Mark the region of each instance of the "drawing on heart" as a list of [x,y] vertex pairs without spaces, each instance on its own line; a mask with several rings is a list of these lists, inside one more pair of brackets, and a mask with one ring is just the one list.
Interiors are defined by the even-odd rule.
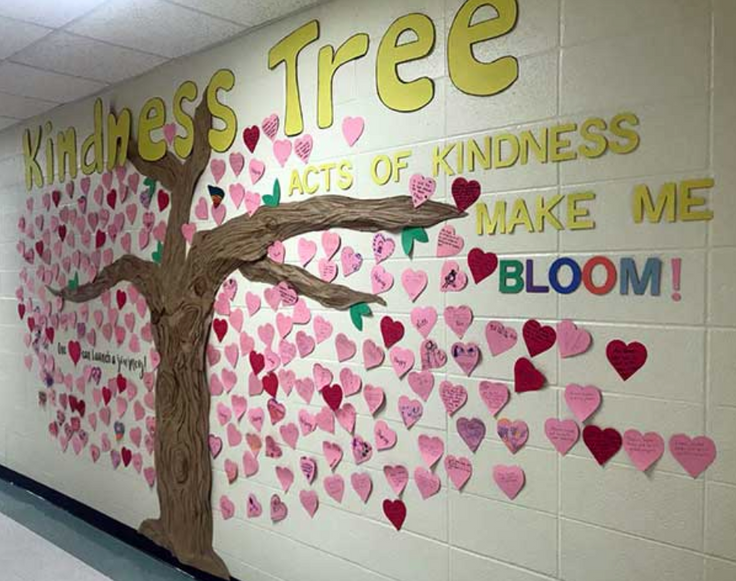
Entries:
[[524,445],[527,441],[529,436],[529,429],[527,424],[521,420],[512,421],[508,419],[504,418],[497,421],[497,434],[512,454],[516,454]]
[[465,375],[470,376],[480,361],[481,355],[480,349],[478,345],[474,343],[469,343],[456,342],[452,346],[450,351],[455,361],[465,374]]
[[492,472],[494,481],[498,486],[510,500],[514,500],[524,486],[525,482],[525,474],[523,470],[520,466],[495,465]]

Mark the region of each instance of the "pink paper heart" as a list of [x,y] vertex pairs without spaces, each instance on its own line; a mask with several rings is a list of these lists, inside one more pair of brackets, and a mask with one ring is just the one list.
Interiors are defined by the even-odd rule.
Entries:
[[556,418],[549,418],[545,423],[545,434],[558,452],[563,456],[575,445],[579,438],[579,428],[575,421],[570,419],[566,420],[559,420]]
[[632,462],[640,471],[645,472],[656,462],[664,455],[665,445],[663,438],[657,432],[650,432],[645,434],[633,429],[625,431],[623,438],[623,446]]
[[502,490],[507,497],[512,500],[515,499],[525,484],[525,477],[523,469],[518,466],[495,465],[493,469],[493,478],[498,487]]

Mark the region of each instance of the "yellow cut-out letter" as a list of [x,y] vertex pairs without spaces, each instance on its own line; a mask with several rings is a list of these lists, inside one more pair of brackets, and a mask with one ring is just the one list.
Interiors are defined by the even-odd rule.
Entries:
[[190,155],[193,145],[194,131],[193,118],[183,110],[183,100],[192,102],[197,98],[198,92],[197,85],[191,81],[186,81],[180,85],[175,94],[173,102],[174,116],[178,124],[186,131],[184,136],[177,135],[174,139],[174,151],[182,159],[186,158]]
[[[376,82],[378,95],[381,101],[390,109],[401,112],[413,112],[421,109],[430,103],[434,96],[434,81],[427,77],[404,82],[398,75],[398,65],[423,58],[432,52],[435,42],[435,29],[432,20],[424,14],[413,13],[404,16],[393,22],[384,35],[379,46],[376,59]],[[398,44],[399,38],[407,31],[412,31],[416,36],[415,40]]]
[[35,141],[32,137],[30,129],[26,129],[23,133],[22,143],[25,172],[25,181],[27,190],[31,190],[35,186],[40,188],[43,187],[43,174],[40,165],[36,159],[39,151],[42,138],[42,127],[39,125]]
[[340,46],[336,52],[330,44],[320,48],[318,59],[318,126],[322,129],[332,126],[333,122],[333,82],[334,76],[338,69],[348,62],[362,57],[367,53],[369,45],[369,36],[362,32],[351,37]]
[[[512,31],[516,25],[518,17],[518,7],[517,0],[467,0],[457,13],[448,34],[447,47],[448,66],[450,79],[459,90],[470,95],[483,96],[490,96],[504,91],[516,82],[519,70],[517,59],[511,56],[502,57],[489,63],[480,62],[474,57],[473,44],[500,37]],[[496,11],[497,17],[471,25],[473,17],[478,9],[487,5]]]
[[213,150],[220,152],[224,152],[228,150],[234,141],[237,133],[237,119],[234,111],[229,107],[220,102],[217,95],[219,90],[229,91],[235,86],[235,76],[231,70],[222,69],[215,72],[211,79],[207,89],[207,101],[208,107],[213,117],[224,121],[224,128],[220,129],[213,128],[209,130],[209,134],[208,141]]
[[291,33],[272,47],[269,52],[268,63],[269,69],[273,70],[276,66],[283,62],[285,66],[286,92],[285,118],[284,131],[287,136],[299,135],[303,130],[303,120],[299,89],[297,70],[297,64],[298,56],[302,49],[319,38],[319,24],[317,20],[312,20]]
[[108,113],[107,133],[108,149],[107,169],[111,171],[114,167],[125,165],[127,157],[128,145],[130,137],[132,117],[129,109],[124,108],[117,118],[113,112]]
[[164,101],[159,96],[148,100],[144,105],[139,115],[138,130],[138,142],[139,154],[144,160],[151,161],[156,161],[162,158],[166,153],[167,147],[164,140],[152,141],[150,132],[163,127],[166,117]]

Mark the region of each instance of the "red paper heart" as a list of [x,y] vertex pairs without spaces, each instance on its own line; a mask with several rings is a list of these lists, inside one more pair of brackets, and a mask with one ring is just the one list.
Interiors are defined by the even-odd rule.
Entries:
[[451,190],[456,206],[461,212],[464,211],[472,205],[480,196],[480,184],[474,180],[468,181],[461,177],[454,179]]
[[124,466],[127,467],[130,463],[132,459],[132,451],[125,447],[123,447],[121,451],[121,454]]
[[514,368],[515,390],[518,393],[530,391],[535,391],[540,389],[546,384],[546,377],[534,366],[532,362],[522,356],[516,362]]
[[646,347],[642,344],[635,341],[628,344],[620,340],[613,340],[607,344],[606,353],[608,360],[623,380],[625,381],[629,378],[645,364],[648,354]]
[[556,340],[556,332],[552,326],[542,326],[536,319],[529,319],[523,326],[523,336],[530,356],[533,357],[551,348],[554,344]]
[[383,501],[383,510],[385,515],[395,528],[397,531],[401,529],[406,517],[407,512],[405,503],[401,499],[393,500],[387,499]]
[[243,131],[242,137],[245,144],[249,151],[253,153],[256,147],[259,140],[260,134],[259,127],[255,125],[250,127],[246,127]]
[[219,341],[221,342],[227,333],[228,329],[228,322],[224,319],[219,319],[215,318],[213,322],[213,329]]
[[327,385],[321,390],[322,396],[326,404],[334,411],[340,408],[343,397],[343,392],[341,386],[334,384],[331,386]]
[[112,397],[112,391],[107,387],[103,387],[101,391],[102,391],[102,395],[105,405],[109,405],[110,402]]
[[160,212],[162,212],[168,207],[170,199],[169,194],[162,190],[158,190],[157,201],[158,207]]
[[594,425],[587,425],[583,431],[583,438],[584,442],[599,464],[602,466],[615,455],[617,454],[622,445],[622,437],[620,433],[613,428],[608,428],[604,430]]
[[262,380],[263,390],[275,398],[279,383],[278,378],[275,373],[271,372],[264,376]]
[[254,351],[249,352],[249,361],[254,374],[257,375],[265,368],[265,359],[264,355]]
[[394,321],[390,316],[385,316],[381,319],[380,326],[385,346],[388,349],[400,341],[404,336],[405,330],[404,325],[399,321]]
[[77,341],[72,340],[68,342],[67,348],[70,358],[76,366],[81,357],[81,344]]
[[498,265],[498,258],[496,254],[492,252],[485,252],[479,248],[473,248],[469,253],[467,259],[468,265],[475,283],[477,284],[495,272]]

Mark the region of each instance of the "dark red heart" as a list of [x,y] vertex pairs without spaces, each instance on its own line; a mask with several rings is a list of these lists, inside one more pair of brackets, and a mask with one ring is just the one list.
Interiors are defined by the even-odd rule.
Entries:
[[167,208],[169,204],[170,198],[168,193],[163,190],[158,190],[157,200],[159,211],[163,212]]
[[44,246],[44,244],[42,240],[38,240],[35,244],[36,253],[40,256],[43,254]]
[[[24,318],[26,312],[26,308],[25,304],[19,302],[18,307],[18,314],[21,320]],[[30,322],[30,317],[29,320]]]
[[279,383],[278,378],[275,373],[271,372],[264,376],[262,380],[263,390],[275,398]]
[[112,393],[110,389],[107,387],[103,387],[101,391],[102,391],[102,395],[105,405],[108,405],[110,402],[112,397]]
[[533,357],[548,350],[555,344],[556,338],[556,332],[554,328],[550,326],[542,326],[536,319],[529,319],[523,326],[523,336],[530,356]]
[[81,345],[78,341],[70,340],[68,343],[67,347],[69,355],[75,365],[78,363],[81,357]]
[[387,499],[383,501],[383,511],[385,515],[395,528],[397,531],[401,530],[406,517],[407,511],[405,503],[401,499],[393,500]]
[[115,189],[111,189],[108,193],[106,197],[106,200],[111,209],[115,209],[116,204],[117,200],[117,193]]
[[385,346],[388,349],[400,341],[404,336],[405,330],[404,326],[400,321],[396,321],[388,316],[384,316],[381,320],[380,327]]
[[228,329],[228,324],[226,320],[222,319],[215,318],[213,322],[213,329],[219,341],[221,342],[227,333]]
[[125,291],[121,290],[117,290],[116,295],[116,301],[119,309],[123,309],[127,301],[127,295]]
[[254,125],[255,126],[248,127],[243,130],[243,140],[246,146],[251,153],[253,153],[256,147],[259,140],[260,135],[260,131],[258,126]]
[[326,404],[334,411],[340,408],[343,397],[343,392],[341,387],[334,383],[332,386],[328,385],[322,388],[321,393]]
[[47,327],[45,330],[45,334],[47,338],[50,343],[53,343],[55,335],[55,329],[52,327]]
[[498,265],[498,258],[496,254],[492,252],[485,252],[479,248],[473,248],[469,253],[467,259],[468,265],[475,283],[477,284],[495,272]]
[[132,451],[125,447],[123,447],[121,451],[121,455],[124,466],[127,467],[130,463],[132,459]]
[[118,391],[118,393],[123,393],[127,388],[127,380],[122,374],[118,374],[116,377],[116,383]]
[[546,377],[534,366],[532,362],[522,356],[516,362],[514,368],[515,391],[519,393],[539,390],[546,384]]
[[254,351],[249,352],[249,360],[253,373],[257,376],[265,367],[265,359],[264,355]]
[[54,190],[52,193],[52,199],[54,203],[55,206],[58,207],[61,199],[61,191],[59,190]]
[[67,229],[66,225],[62,224],[58,227],[57,233],[61,241],[64,241],[66,237],[67,233]]
[[602,429],[594,425],[588,425],[583,430],[583,438],[584,442],[599,464],[602,466],[618,453],[622,445],[622,438],[620,433],[613,428]]
[[461,212],[464,211],[472,205],[480,196],[480,184],[474,180],[468,181],[461,177],[454,179],[451,189],[452,195],[455,201],[456,206]]
[[628,344],[620,340],[613,340],[607,344],[606,353],[608,360],[623,380],[625,381],[640,369],[646,362],[648,355],[647,349],[643,344],[634,341]]
[[99,249],[101,247],[105,244],[106,240],[106,236],[105,232],[99,230],[96,232],[95,239],[95,247]]

